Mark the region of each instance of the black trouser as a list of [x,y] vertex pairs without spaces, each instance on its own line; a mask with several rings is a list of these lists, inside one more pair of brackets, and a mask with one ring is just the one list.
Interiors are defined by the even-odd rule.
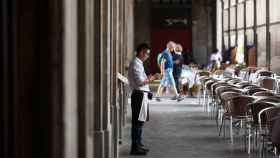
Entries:
[[174,77],[175,82],[176,86],[177,92],[180,93],[179,84],[179,77]]
[[143,97],[143,92],[134,90],[132,93],[131,97],[131,101],[132,117],[132,126],[131,131],[132,147],[131,145],[132,150],[134,150],[138,147],[142,145],[142,137],[144,122],[140,121],[138,121],[138,119],[142,103]]

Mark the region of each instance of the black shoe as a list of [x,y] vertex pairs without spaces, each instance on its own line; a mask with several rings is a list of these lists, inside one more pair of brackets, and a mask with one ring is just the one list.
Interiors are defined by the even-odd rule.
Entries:
[[145,146],[142,146],[138,148],[140,148],[140,149],[146,152],[147,152],[151,151],[149,149],[144,147]]
[[158,97],[156,97],[156,101],[160,102],[162,100]]
[[141,143],[137,145],[137,149],[138,148],[147,152],[149,152],[149,149],[144,146],[145,145]]
[[185,99],[181,96],[178,96],[177,99],[178,103],[179,102],[183,100]]
[[131,150],[130,155],[147,155],[147,151],[142,150],[144,149],[139,148],[137,149],[135,149]]

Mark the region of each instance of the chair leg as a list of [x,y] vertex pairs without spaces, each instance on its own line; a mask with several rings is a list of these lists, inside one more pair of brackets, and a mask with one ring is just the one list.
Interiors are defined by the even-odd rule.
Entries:
[[203,103],[204,109],[206,112],[206,91],[204,87],[203,94]]
[[201,90],[199,90],[198,101],[199,106],[200,104],[201,94]]
[[219,117],[219,109],[217,107],[216,112],[216,114],[215,119],[217,128],[219,128],[219,121],[218,123]]
[[230,137],[232,145],[233,143],[233,128],[232,124],[233,120],[232,116],[230,116]]
[[223,135],[225,139],[226,136],[226,122],[225,121],[227,120],[224,120],[223,131]]
[[248,133],[248,154],[250,154],[251,146],[251,128],[249,126]]
[[222,117],[222,122],[220,126],[219,133],[219,137],[221,135],[221,131],[224,125],[224,114]]
[[206,106],[208,107],[206,107],[208,115],[209,115],[209,112],[210,108],[209,110],[210,104],[210,96],[208,94],[207,99],[207,105]]

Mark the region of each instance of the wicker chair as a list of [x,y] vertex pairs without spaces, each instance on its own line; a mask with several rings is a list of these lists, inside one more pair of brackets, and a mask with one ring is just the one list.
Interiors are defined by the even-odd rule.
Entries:
[[258,116],[260,128],[260,132],[262,132],[261,137],[262,135],[261,157],[262,155],[262,157],[266,155],[268,150],[268,146],[272,144],[271,140],[272,136],[272,131],[274,120],[275,117],[279,115],[280,111],[280,107],[269,107],[260,111]]
[[272,144],[275,148],[276,149],[276,153],[279,157],[280,155],[279,156],[280,152],[280,117],[278,114],[278,116],[274,118],[274,122],[272,128],[272,139],[271,137],[272,141]]
[[273,103],[269,102],[255,102],[247,105],[249,113],[250,116],[251,114],[251,122],[248,127],[248,131],[247,135],[248,141],[248,153],[250,153],[251,143],[251,138],[252,132],[251,132],[253,129],[254,140],[254,144],[257,146],[258,135],[259,131],[259,124],[258,115],[260,111],[266,108],[270,107],[274,107],[275,105]]
[[[249,96],[245,96],[243,95],[241,96],[233,97],[230,101],[226,108],[227,108],[227,114],[226,112],[223,116],[223,120],[227,119],[228,120],[230,121],[230,138],[232,144],[233,142],[233,128],[232,123],[234,118],[236,120],[245,121],[245,123],[248,119],[248,111],[247,104],[252,103],[254,100],[255,99]],[[222,125],[223,123],[225,121],[222,121]]]
[[259,91],[254,93],[253,92],[252,96],[274,96],[274,94],[272,92],[268,91]]
[[[204,97],[204,102],[205,100],[206,95],[205,97],[206,94],[205,83],[210,80],[212,80],[212,78],[210,77],[204,76],[200,78],[199,78],[201,85],[201,89],[199,89],[199,106],[201,103],[201,98]],[[204,103],[203,104],[204,106]]]
[[234,87],[232,86],[223,86],[216,89],[217,93],[216,91],[217,100],[221,101],[221,95],[225,92],[236,92],[240,94],[242,93],[242,90]]
[[211,118],[214,118],[215,116],[217,125],[218,127],[218,112],[221,107],[219,105],[220,102],[218,98],[219,98],[216,92],[216,89],[220,87],[227,86],[228,86],[228,83],[221,81],[222,82],[217,82],[211,85],[211,90],[212,104],[213,102],[212,107],[210,113],[211,111]]
[[209,102],[210,100],[211,86],[213,84],[218,81],[215,81],[217,80],[212,79],[210,81],[209,79],[206,83],[205,81],[204,90],[205,88],[204,93],[204,97],[203,95],[204,99],[203,104],[205,112],[206,111],[208,111],[208,107],[210,102]]
[[225,92],[221,93],[220,100],[221,100],[221,104],[223,109],[223,113],[221,119],[222,122],[221,123],[219,131],[219,136],[221,135],[222,127],[224,130],[224,138],[225,136],[225,128],[224,121],[230,112],[229,109],[229,105],[228,105],[230,101],[234,98],[243,95],[239,92],[234,92],[228,91],[230,92]]

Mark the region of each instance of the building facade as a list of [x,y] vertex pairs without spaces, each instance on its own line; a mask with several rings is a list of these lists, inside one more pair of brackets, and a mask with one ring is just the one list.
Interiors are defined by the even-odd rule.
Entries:
[[256,56],[255,60],[256,66],[265,67],[273,71],[278,72],[280,71],[279,60],[280,60],[279,56],[280,54],[279,50],[280,36],[280,15],[278,10],[280,2],[277,0],[217,0],[217,42],[218,40],[217,46],[222,49],[225,50],[238,46],[238,42],[240,41],[248,48],[244,50],[246,54],[251,45],[256,48]]

